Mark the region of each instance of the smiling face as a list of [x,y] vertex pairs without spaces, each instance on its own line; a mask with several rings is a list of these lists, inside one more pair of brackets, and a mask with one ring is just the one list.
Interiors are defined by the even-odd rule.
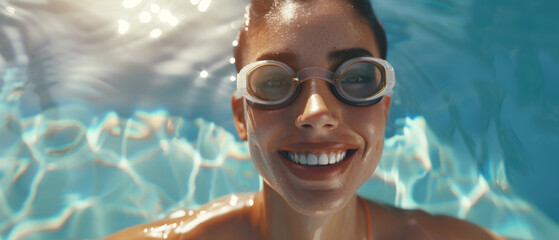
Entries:
[[[253,162],[267,185],[283,197],[292,208],[306,215],[323,215],[338,211],[352,198],[357,190],[371,175],[379,162],[383,148],[385,127],[387,120],[391,97],[386,96],[377,104],[365,107],[348,105],[337,99],[326,81],[318,79],[311,79],[301,84],[299,93],[296,99],[288,105],[278,109],[270,110],[261,109],[240,99],[233,99],[233,109],[235,116],[235,123],[240,137],[248,142]],[[292,1],[285,1],[267,14],[259,26],[249,26],[247,34],[247,44],[242,53],[242,65],[261,60],[276,60],[287,64],[296,71],[313,66],[335,70],[343,62],[354,57],[369,56],[379,57],[379,51],[372,32],[367,24],[366,20],[362,19],[349,4],[342,1],[319,1],[299,4]]]

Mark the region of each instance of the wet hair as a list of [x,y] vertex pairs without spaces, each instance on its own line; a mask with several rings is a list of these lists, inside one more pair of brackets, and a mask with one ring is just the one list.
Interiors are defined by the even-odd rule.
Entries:
[[[387,53],[387,38],[384,29],[375,14],[370,0],[346,0],[356,11],[360,16],[366,19],[374,36],[382,59],[386,59]],[[238,72],[242,67],[242,52],[247,43],[247,32],[245,31],[243,26],[240,31],[237,42],[238,44],[234,48],[234,56],[237,61],[235,63]],[[250,18],[245,14],[245,19],[254,19],[256,13],[265,13],[270,11],[272,3],[264,1],[253,1],[246,14],[251,15]],[[307,0],[296,0],[299,1],[309,1]]]
[[356,10],[359,14],[367,20],[375,38],[382,59],[386,59],[387,55],[387,38],[384,29],[375,14],[372,6],[370,0],[349,0],[349,2]]

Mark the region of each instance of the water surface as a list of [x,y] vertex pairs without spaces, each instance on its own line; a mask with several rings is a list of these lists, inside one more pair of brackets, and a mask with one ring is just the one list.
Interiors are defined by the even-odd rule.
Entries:
[[[235,192],[257,191],[260,186],[259,177],[251,163],[246,145],[235,136],[229,101],[235,88],[232,49],[247,0],[193,0],[189,1],[135,0],[72,1],[68,0],[0,0],[0,239],[98,238],[129,226],[161,218],[178,209],[194,208],[223,195]],[[421,208],[433,213],[444,213],[475,222],[501,234],[523,239],[551,239],[559,234],[559,193],[553,185],[559,178],[555,172],[559,167],[559,96],[559,55],[556,11],[559,4],[552,1],[524,1],[374,0],[374,6],[386,29],[390,45],[388,59],[396,69],[397,81],[383,158],[376,172],[359,192],[368,198],[406,208]]]

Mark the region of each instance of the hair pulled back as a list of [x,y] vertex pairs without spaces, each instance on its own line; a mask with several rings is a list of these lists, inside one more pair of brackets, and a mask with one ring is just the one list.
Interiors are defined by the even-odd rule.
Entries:
[[[262,17],[272,10],[273,6],[279,1],[284,1],[282,0],[252,0],[252,3],[247,8],[245,15],[245,23],[241,29],[237,39],[238,44],[234,48],[234,56],[236,60],[236,67],[238,72],[243,67],[242,64],[243,52],[248,43],[247,39],[248,35],[246,26],[249,25],[249,21],[253,21],[256,23],[262,21]],[[346,0],[356,11],[360,16],[366,19],[371,30],[374,36],[382,59],[386,59],[387,53],[387,38],[383,27],[375,14],[370,0]],[[291,0],[297,2],[309,2],[314,0]]]

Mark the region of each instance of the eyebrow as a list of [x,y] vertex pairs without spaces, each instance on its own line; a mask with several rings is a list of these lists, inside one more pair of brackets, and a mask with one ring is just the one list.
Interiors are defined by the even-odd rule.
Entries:
[[334,50],[329,52],[328,57],[330,61],[332,64],[331,68],[335,68],[341,64],[345,61],[352,58],[358,57],[373,56],[369,51],[363,48],[350,48],[348,49]]
[[[372,54],[367,50],[363,48],[348,48],[350,49],[333,50],[328,53],[328,60],[333,63],[329,68],[333,69],[337,68],[340,64],[349,59],[357,57],[372,56]],[[265,60],[273,60],[281,62],[293,67],[296,62],[296,57],[293,53],[289,52],[272,52],[263,54],[256,59],[256,61]]]
[[256,61],[265,60],[273,60],[281,62],[291,66],[295,63],[296,57],[295,55],[289,52],[272,52],[270,53],[266,53],[260,56],[256,59]]

